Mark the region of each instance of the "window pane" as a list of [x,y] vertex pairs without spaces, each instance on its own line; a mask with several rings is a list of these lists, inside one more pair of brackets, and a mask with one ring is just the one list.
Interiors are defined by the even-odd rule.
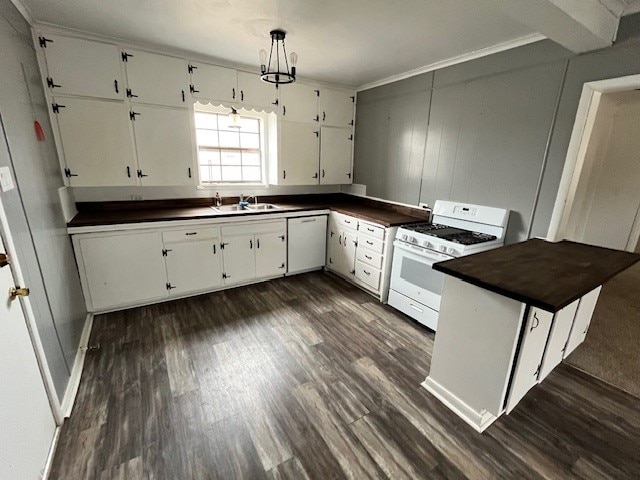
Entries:
[[243,181],[261,181],[261,167],[257,167],[249,166],[251,167],[244,166],[242,167]]
[[212,178],[211,167],[209,166],[204,165],[200,165],[200,178],[201,182],[211,182]]
[[241,118],[238,125],[239,125],[242,132],[259,133],[260,120],[256,118],[242,117]]
[[210,167],[212,172],[212,181],[217,182],[223,181],[222,180],[221,171],[221,167],[215,166],[214,167]]
[[238,128],[239,124],[235,125],[232,124],[229,115],[220,114],[219,116],[218,114],[218,128],[221,130],[231,130],[238,131]]
[[220,146],[225,147],[240,148],[239,139],[239,131],[233,131],[229,132],[225,131],[219,131],[220,139]]
[[218,132],[210,130],[196,130],[196,137],[198,146],[218,146]]
[[260,166],[261,164],[261,156],[259,153],[247,152],[243,152],[242,155],[242,163],[243,165],[247,165]]
[[198,155],[199,163],[203,164],[220,165],[220,150],[199,150]]
[[196,112],[195,115],[195,122],[196,128],[216,129],[218,128],[217,115],[208,113]]
[[221,153],[222,161],[222,165],[241,165],[241,155],[239,151],[226,151],[222,150]]
[[247,149],[260,149],[260,139],[259,134],[255,133],[246,133],[242,132],[240,135],[241,147]]
[[242,180],[241,167],[237,166],[222,166],[222,181],[234,181],[238,182]]

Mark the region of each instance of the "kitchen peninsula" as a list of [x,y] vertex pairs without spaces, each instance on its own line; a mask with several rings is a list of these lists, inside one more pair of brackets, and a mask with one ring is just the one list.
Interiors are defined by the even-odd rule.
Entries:
[[566,241],[551,243],[537,238],[524,242],[435,264],[433,268],[446,274],[441,306],[439,327],[435,341],[430,373],[422,385],[480,433],[504,413],[510,413],[531,388],[540,382],[585,339],[602,284],[640,260],[640,255]]

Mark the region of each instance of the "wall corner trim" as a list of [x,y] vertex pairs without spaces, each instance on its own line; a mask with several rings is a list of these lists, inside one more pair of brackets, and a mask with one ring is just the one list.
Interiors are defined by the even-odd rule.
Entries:
[[534,33],[488,47],[440,61],[402,73],[359,86],[356,90],[359,92],[391,83],[422,74],[487,56],[540,41],[545,40],[547,37],[538,33]]

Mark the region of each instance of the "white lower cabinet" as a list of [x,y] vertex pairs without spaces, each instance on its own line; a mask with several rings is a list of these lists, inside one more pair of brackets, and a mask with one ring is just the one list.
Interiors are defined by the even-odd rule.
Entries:
[[391,271],[392,245],[396,227],[387,228],[343,214],[332,211],[329,218],[329,225],[327,235],[327,269],[340,275],[364,289],[377,296],[382,302],[386,302],[389,294],[389,287]]
[[163,253],[165,257],[167,276],[167,282],[166,287],[171,295],[178,295],[201,290],[210,290],[220,286],[222,282],[222,266],[219,239],[214,239],[190,241],[177,243],[165,243]]
[[275,276],[286,273],[286,236],[279,232],[275,233],[267,233],[255,236],[255,263],[256,277],[261,278]]
[[162,254],[161,236],[159,231],[142,233],[94,234],[74,237],[74,245],[83,283],[83,287],[88,310],[93,311],[107,310],[137,303],[161,299],[167,296],[165,267]]
[[254,247],[254,235],[225,236],[222,243],[224,267],[222,276],[226,285],[242,283],[256,277],[256,271]]
[[572,328],[568,338],[564,352],[564,359],[577,348],[585,339],[591,320],[602,287],[598,287],[581,298],[576,313]]

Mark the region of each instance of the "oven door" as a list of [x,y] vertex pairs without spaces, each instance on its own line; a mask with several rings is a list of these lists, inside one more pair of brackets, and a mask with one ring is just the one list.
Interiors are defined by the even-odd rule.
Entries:
[[391,281],[390,288],[434,310],[439,311],[440,303],[444,280],[444,274],[432,269],[432,264],[453,258],[449,256],[418,247],[408,245],[395,240],[394,247]]

